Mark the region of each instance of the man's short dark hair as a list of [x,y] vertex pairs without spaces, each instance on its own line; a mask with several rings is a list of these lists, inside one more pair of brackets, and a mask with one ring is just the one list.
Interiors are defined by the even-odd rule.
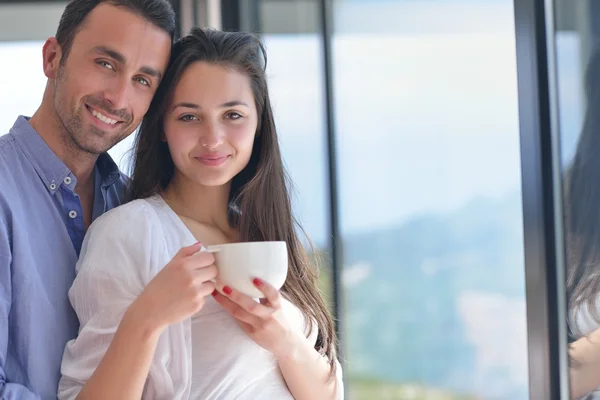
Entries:
[[168,0],[72,0],[66,7],[61,17],[57,31],[55,35],[58,43],[61,47],[63,53],[61,63],[65,62],[71,49],[74,38],[84,23],[89,13],[100,4],[105,3],[119,7],[123,7],[136,14],[168,33],[172,41],[175,35],[175,14],[171,4]]

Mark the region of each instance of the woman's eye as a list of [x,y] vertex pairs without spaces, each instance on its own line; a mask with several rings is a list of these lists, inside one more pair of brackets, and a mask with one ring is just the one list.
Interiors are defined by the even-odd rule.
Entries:
[[243,117],[242,116],[242,115],[236,112],[231,112],[226,115],[226,119],[237,120]]
[[180,118],[181,121],[187,121],[185,122],[197,120],[197,118],[193,115],[185,115],[181,117]]

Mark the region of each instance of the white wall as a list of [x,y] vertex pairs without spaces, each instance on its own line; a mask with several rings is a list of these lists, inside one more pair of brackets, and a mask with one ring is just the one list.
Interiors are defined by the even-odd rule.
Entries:
[[68,2],[46,3],[33,3],[19,2],[21,3],[4,4],[0,4],[0,41],[14,41],[43,40],[55,34],[62,12]]

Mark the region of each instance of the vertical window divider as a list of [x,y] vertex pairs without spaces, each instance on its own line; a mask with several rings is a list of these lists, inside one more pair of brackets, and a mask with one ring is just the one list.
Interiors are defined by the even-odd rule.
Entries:
[[338,346],[340,359],[344,360],[345,350],[344,319],[342,294],[343,244],[340,232],[338,177],[337,168],[335,126],[335,104],[333,82],[332,40],[333,36],[333,0],[319,0],[320,6],[319,14],[321,29],[323,60],[326,136],[327,160],[329,188],[329,246],[331,253],[331,286],[333,314],[335,321],[335,327],[339,342]]

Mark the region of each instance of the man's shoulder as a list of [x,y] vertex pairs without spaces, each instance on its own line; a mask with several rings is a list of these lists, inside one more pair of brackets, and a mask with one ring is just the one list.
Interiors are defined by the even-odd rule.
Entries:
[[110,210],[125,204],[127,203],[127,197],[130,181],[129,177],[125,174],[119,170],[119,175],[112,185],[113,190],[109,191],[108,194],[107,203]]
[[[123,191],[123,194],[125,194],[129,188],[129,186],[131,182],[131,180],[126,174],[119,170],[119,176],[116,183],[119,187],[119,189]],[[126,203],[125,202],[124,198],[121,204],[122,204]]]
[[11,135],[7,133],[0,136],[0,155],[2,155],[0,161],[5,160],[9,157],[15,158],[19,155],[16,151],[16,146],[15,138]]
[[6,134],[0,137],[0,187],[4,190],[0,190],[0,193],[9,193],[11,189],[15,187],[19,179],[19,176],[28,169],[23,167],[29,162],[17,145],[14,137],[9,134]]
[[0,227],[4,227],[6,225],[8,218],[8,212],[7,210],[10,203],[15,203],[14,194],[16,194],[17,185],[14,176],[15,164],[23,162],[16,151],[14,139],[11,135],[7,134],[0,137],[0,186],[3,190],[0,190]]

